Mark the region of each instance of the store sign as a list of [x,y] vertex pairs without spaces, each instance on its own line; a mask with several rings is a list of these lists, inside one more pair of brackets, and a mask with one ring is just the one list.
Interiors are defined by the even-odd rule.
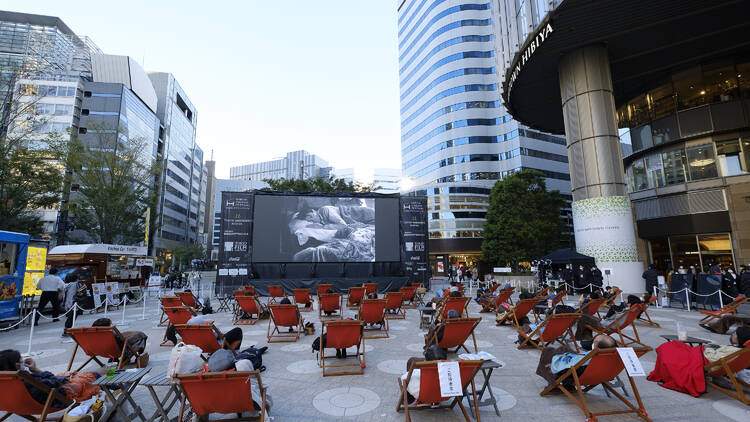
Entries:
[[144,266],[149,266],[153,267],[154,265],[154,260],[152,259],[136,259],[135,263],[137,264],[135,265],[139,267]]
[[519,58],[516,63],[510,76],[507,91],[509,96],[512,89],[513,85],[521,70],[534,53],[548,37],[553,32],[553,28],[550,22],[549,22],[540,29],[522,51]]

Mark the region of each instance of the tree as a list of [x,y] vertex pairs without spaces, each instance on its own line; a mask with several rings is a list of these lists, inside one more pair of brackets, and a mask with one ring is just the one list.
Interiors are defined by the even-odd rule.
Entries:
[[262,190],[271,191],[313,192],[322,192],[326,193],[335,192],[371,192],[374,188],[373,184],[367,185],[363,185],[358,182],[347,182],[343,179],[336,179],[332,177],[324,178],[319,176],[307,179],[264,179],[265,182],[269,184],[270,188],[265,188]]
[[146,211],[150,208],[152,225],[157,219],[155,212],[158,193],[156,188],[161,167],[151,155],[152,147],[144,138],[128,138],[119,131],[100,126],[91,125],[86,131],[94,136],[87,136],[85,140],[75,136],[70,142],[66,161],[67,168],[71,170],[71,196],[66,208],[75,229],[83,231],[89,239],[72,237],[72,240],[82,242],[93,240],[101,243],[136,244],[144,239]]
[[558,191],[547,191],[544,173],[534,170],[527,169],[511,175],[495,183],[490,194],[482,245],[483,259],[492,265],[506,265],[511,262],[514,267],[518,261],[531,261],[558,247],[564,225],[560,212],[566,203]]
[[59,202],[63,181],[63,173],[60,161],[64,155],[65,137],[57,133],[44,133],[45,124],[49,119],[39,112],[38,104],[41,98],[35,86],[19,83],[23,76],[19,71],[0,72],[0,144],[0,230],[14,231],[39,236],[43,233],[43,224],[39,210],[53,207]]
[[178,247],[174,249],[175,263],[179,266],[183,265],[186,267],[190,266],[193,259],[205,259],[206,252],[202,245],[196,243],[192,243],[185,246]]

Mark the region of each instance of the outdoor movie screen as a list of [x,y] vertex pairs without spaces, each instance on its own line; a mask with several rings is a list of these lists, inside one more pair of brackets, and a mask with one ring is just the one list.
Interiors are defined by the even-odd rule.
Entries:
[[398,198],[292,196],[256,195],[255,199],[253,241],[253,262],[361,262],[396,261],[400,259],[399,246]]

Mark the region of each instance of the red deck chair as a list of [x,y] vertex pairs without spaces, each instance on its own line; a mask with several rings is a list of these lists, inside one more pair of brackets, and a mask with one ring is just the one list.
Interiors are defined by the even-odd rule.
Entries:
[[202,306],[195,296],[194,296],[192,292],[175,292],[176,296],[181,300],[184,305],[195,309],[199,309],[203,307]]
[[[114,360],[119,358],[117,369],[122,369],[127,363],[124,358],[126,350],[130,351],[132,357],[138,357],[139,355],[122,336],[116,327],[112,326],[108,327],[91,327],[69,328],[64,331],[73,339],[76,344],[66,371],[70,371],[79,347],[89,358],[77,369],[73,372],[78,372],[93,360],[102,367],[105,364],[97,358],[102,357]],[[122,339],[122,346],[119,345],[116,338]]]
[[280,302],[280,300],[286,297],[284,291],[283,286],[279,285],[271,285],[267,287],[270,296],[268,304],[273,303]]
[[734,314],[737,312],[737,308],[741,305],[750,300],[750,298],[739,296],[734,299],[734,301],[715,311],[701,310],[700,312],[706,316],[701,319],[699,323],[705,324],[715,319],[720,319],[723,315]]
[[212,323],[175,325],[176,330],[185,344],[198,346],[203,352],[202,358],[207,361],[209,356],[218,350],[223,348],[227,348],[236,354],[235,350],[236,345],[230,345],[226,340],[221,332]]
[[533,298],[525,299],[521,300],[508,311],[503,316],[497,323],[498,326],[508,323],[513,324],[516,328],[520,327],[519,321],[529,313],[539,301],[539,298],[535,297]]
[[550,288],[550,286],[545,286],[544,288],[535,293],[535,297],[537,298],[541,298],[542,297],[547,296]]
[[[364,338],[367,339],[388,338],[389,336],[388,320],[386,317],[386,299],[363,299],[357,318],[365,324],[364,331]],[[381,328],[367,328],[368,323],[370,325],[379,325]]]
[[[363,331],[363,325],[362,321],[356,320],[341,320],[337,321],[328,321],[323,323],[323,327],[326,334],[326,343],[324,348],[321,344],[320,357],[320,362],[323,372],[323,376],[354,375],[364,374],[363,373],[366,366],[365,357]],[[354,356],[358,362],[354,363],[327,364],[325,360],[333,358],[336,356],[325,356],[325,349],[345,349],[356,346],[356,353]],[[339,371],[340,370],[327,371],[327,368],[352,368],[354,369]]]
[[708,363],[704,368],[705,375],[713,379],[724,376],[730,380],[735,390],[733,391],[707,380],[707,384],[716,389],[741,402],[746,405],[750,406],[750,399],[743,390],[743,387],[750,388],[749,384],[737,378],[735,374],[741,370],[750,368],[750,339],[744,343],[742,349],[730,355],[716,361]]
[[358,309],[361,302],[364,298],[366,289],[365,287],[350,287],[347,299],[347,307],[350,309]]
[[[635,304],[630,306],[630,308],[624,312],[607,325],[600,329],[590,326],[587,326],[595,332],[594,336],[603,333],[614,337],[615,333],[619,338],[620,347],[630,347],[634,345],[640,346],[648,349],[648,346],[641,342],[636,326],[633,323],[644,308],[645,305],[641,304]],[[625,335],[623,330],[629,326],[633,331],[633,336]]]
[[[296,342],[299,338],[302,331],[302,327],[303,321],[295,304],[273,304],[269,306],[270,313],[269,324],[267,330],[267,338],[269,343],[282,342]],[[293,332],[282,332],[279,327],[293,327]]]
[[[470,416],[462,402],[463,397],[442,397],[440,390],[440,384],[437,366],[438,361],[414,362],[409,369],[406,379],[402,382],[401,378],[397,378],[400,389],[399,401],[396,408],[397,412],[405,410],[405,421],[411,421],[410,410],[417,410],[439,408],[454,408],[458,403],[466,422],[470,422]],[[478,409],[474,378],[482,363],[482,360],[460,360],[459,364],[462,389],[465,394],[468,387],[471,383],[473,395],[471,399],[474,403],[473,409]],[[413,403],[409,406],[407,395],[407,386],[411,381],[414,369],[420,370],[420,385],[419,394]],[[438,406],[434,405],[448,400],[451,402]],[[480,421],[478,413],[476,422]]]
[[369,295],[374,293],[377,294],[377,291],[378,283],[364,283],[365,290],[365,294],[369,296]]
[[[294,302],[298,307],[301,312],[309,312],[313,310],[311,297],[310,296],[310,289],[305,288],[292,289]],[[309,302],[311,306],[306,306]]]
[[410,286],[419,288],[423,287],[423,283],[415,282],[413,284],[412,282]]
[[388,292],[385,294],[386,300],[386,312],[387,310],[386,318],[391,319],[405,319],[405,310],[403,309],[404,297],[404,292]]
[[438,320],[441,321],[447,319],[447,315],[449,311],[454,310],[459,313],[462,317],[466,314],[468,318],[468,313],[466,309],[471,298],[467,297],[448,297],[444,302],[440,311]]
[[253,397],[251,387],[251,379],[256,382],[261,395],[259,402],[260,406],[259,416],[227,419],[220,419],[224,421],[259,420],[264,422],[266,407],[266,389],[263,385],[258,371],[225,371],[223,372],[207,372],[192,374],[184,374],[176,376],[184,394],[178,420],[182,421],[185,410],[185,397],[189,402],[191,407],[201,420],[208,420],[209,413],[236,414],[254,411]]
[[[263,309],[256,296],[250,295],[240,295],[235,297],[237,304],[234,315],[233,322],[234,325],[255,325],[259,319]],[[251,318],[242,318],[246,314]],[[257,317],[252,318],[252,314]]]
[[605,298],[597,298],[599,299],[588,300],[590,301],[580,307],[579,311],[583,314],[591,315],[591,316],[595,315],[599,316],[599,308],[603,305],[606,300]]
[[[572,340],[573,336],[571,328],[580,315],[577,313],[563,313],[559,314],[552,314],[540,324],[530,333],[525,333],[521,330],[517,331],[524,339],[516,348],[521,349],[527,347],[534,347],[540,350],[552,343],[556,341],[564,345],[566,344],[561,339],[567,334]],[[577,353],[579,350],[577,343],[574,341],[573,341]]]
[[[163,313],[168,317],[169,325],[182,324],[186,324],[190,319],[196,315],[196,314],[192,308],[185,306],[177,306],[179,307],[167,308],[162,308]],[[173,347],[174,345],[168,340],[165,332],[164,338],[160,346]]]
[[[319,296],[319,319],[324,320],[339,319],[343,318],[343,299],[341,293],[324,293]],[[326,315],[325,312],[334,313],[331,315]]]
[[[14,372],[10,371],[0,372],[0,406],[0,411],[5,411],[6,413],[0,420],[4,420],[15,414],[25,419],[32,421],[37,421],[58,420],[61,418],[48,418],[48,414],[59,412],[74,403],[63,394],[37,380],[24,371],[19,371]],[[29,393],[24,383],[31,385],[47,394],[47,398],[45,404],[38,403]],[[63,408],[55,408],[51,407],[54,399],[66,406]],[[32,417],[39,414],[39,418]]]
[[255,285],[247,285],[243,287],[243,289],[244,291],[251,295],[256,295]]
[[622,292],[622,290],[614,286],[612,296],[611,295],[608,299],[607,297],[602,305],[602,306],[606,307],[610,307],[611,306],[615,303],[618,298],[618,297]]
[[659,324],[653,321],[650,317],[647,311],[650,306],[655,303],[658,298],[655,295],[649,298],[648,302],[644,304],[643,308],[643,312],[639,315],[636,321],[647,325],[653,327],[658,328],[662,328]]
[[435,344],[451,352],[451,349],[456,348],[452,352],[456,353],[462,347],[468,354],[470,351],[463,345],[471,335],[473,341],[475,353],[478,353],[478,350],[474,330],[481,320],[481,318],[461,318],[459,319],[449,319],[443,322],[443,332],[442,339],[438,341],[438,330],[435,330],[431,338],[425,337],[427,346]]
[[[557,393],[553,390],[559,389],[579,407],[584,413],[587,421],[596,421],[598,416],[634,413],[639,417],[650,422],[633,379],[626,373],[634,395],[637,401],[638,407],[635,406],[612,387],[609,383],[615,379],[624,369],[624,365],[616,349],[597,349],[587,354],[584,358],[571,368],[561,373],[557,380],[540,393],[541,397]],[[614,410],[594,413],[589,410],[584,394],[600,384],[606,391],[614,395],[629,408],[624,410]],[[569,377],[573,378],[576,387],[574,391],[570,391],[564,387],[563,381]],[[639,357],[651,350],[638,348],[634,350]],[[577,370],[587,363],[587,365],[580,376],[577,375]]]
[[[166,296],[160,298],[162,308],[182,307],[183,304],[179,297],[175,296]],[[158,326],[165,326],[169,325],[169,321],[165,314],[162,312]]]
[[508,302],[512,305],[511,297],[514,291],[515,287],[509,287],[498,292],[497,296],[488,296],[482,304],[482,309],[479,313],[488,312],[497,312],[502,303]]
[[326,294],[328,290],[333,288],[333,285],[331,284],[318,284],[317,289],[317,293],[318,297],[319,297],[324,294]]
[[404,293],[404,300],[403,298],[404,304],[401,306],[404,308],[416,308],[415,298],[417,287],[411,286],[405,286],[400,288],[400,291]]

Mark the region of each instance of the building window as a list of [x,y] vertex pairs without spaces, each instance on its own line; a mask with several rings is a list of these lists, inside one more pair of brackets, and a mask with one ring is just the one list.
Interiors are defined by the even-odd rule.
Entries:
[[686,148],[690,180],[698,180],[718,177],[713,148],[713,144],[711,143]]
[[678,109],[686,109],[702,105],[706,103],[707,96],[707,92],[704,84],[700,67],[694,67],[674,75],[673,79],[677,100]]
[[640,159],[633,162],[631,166],[632,172],[632,185],[635,191],[645,190],[649,188],[648,181],[644,164],[643,160]]
[[732,139],[734,140],[717,141],[716,144],[717,156],[722,176],[732,176],[746,173],[747,168],[743,162],[739,139]]
[[737,78],[737,74],[731,61],[726,61],[704,66],[704,79],[706,84],[707,92],[711,102],[726,102],[739,99],[740,93]]
[[645,158],[645,163],[646,171],[648,178],[648,183],[650,188],[657,187],[662,187],[665,185],[664,180],[664,175],[662,163],[660,154],[654,154]]
[[666,185],[672,185],[686,182],[685,181],[685,167],[684,169],[685,156],[684,149],[681,148],[669,151],[662,152],[662,158],[664,169],[665,179]]

